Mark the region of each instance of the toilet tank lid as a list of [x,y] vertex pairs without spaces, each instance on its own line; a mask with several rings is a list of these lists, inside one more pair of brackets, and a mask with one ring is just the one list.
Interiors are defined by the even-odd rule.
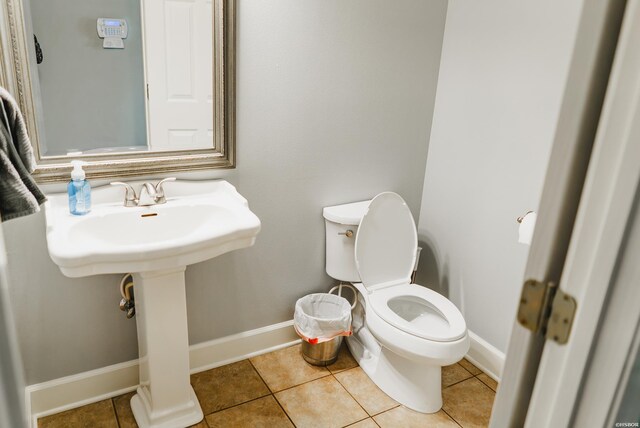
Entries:
[[359,225],[362,218],[366,212],[371,200],[364,201],[327,207],[323,208],[323,215],[325,219],[337,223],[347,225]]

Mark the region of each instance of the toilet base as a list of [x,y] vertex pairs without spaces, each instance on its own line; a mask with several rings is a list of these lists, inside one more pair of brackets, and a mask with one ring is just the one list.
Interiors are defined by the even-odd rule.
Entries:
[[434,413],[439,411],[442,406],[441,373],[441,366],[415,362],[400,356],[385,348],[378,345],[365,347],[362,343],[370,343],[375,340],[367,328],[363,326],[358,333],[347,338],[347,344],[352,354],[363,370],[369,377],[382,391],[401,404],[413,410],[423,413]]

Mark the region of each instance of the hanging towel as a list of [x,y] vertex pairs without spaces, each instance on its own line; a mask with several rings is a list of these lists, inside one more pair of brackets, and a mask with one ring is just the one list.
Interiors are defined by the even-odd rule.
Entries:
[[17,103],[8,91],[0,87],[0,219],[3,221],[38,212],[42,203],[47,199],[39,189],[31,175],[35,168],[36,164],[31,144],[27,134],[25,123]]

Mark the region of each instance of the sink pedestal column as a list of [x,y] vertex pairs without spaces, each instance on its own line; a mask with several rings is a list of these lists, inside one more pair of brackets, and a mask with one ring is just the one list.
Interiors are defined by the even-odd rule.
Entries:
[[131,407],[137,423],[141,428],[178,427],[186,427],[197,423],[203,419],[203,413],[190,382],[189,354],[184,267],[176,269],[133,274],[139,353],[140,383],[137,392],[131,400]]

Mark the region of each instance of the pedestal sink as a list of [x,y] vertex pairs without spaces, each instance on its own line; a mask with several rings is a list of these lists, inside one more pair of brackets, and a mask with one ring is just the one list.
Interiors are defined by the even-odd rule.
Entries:
[[[188,338],[184,272],[188,265],[207,260],[227,252],[253,245],[260,228],[260,220],[249,210],[247,202],[230,183],[222,180],[204,181],[177,181],[165,184],[166,204],[141,207],[123,207],[123,189],[106,186],[92,191],[93,207],[91,213],[80,217],[69,214],[67,194],[52,194],[45,206],[48,250],[52,259],[67,277],[77,277],[114,273],[133,273],[139,350],[140,384],[130,404],[139,427],[174,427],[189,426],[202,420],[203,413],[190,383]],[[137,190],[143,183],[129,183]]]

